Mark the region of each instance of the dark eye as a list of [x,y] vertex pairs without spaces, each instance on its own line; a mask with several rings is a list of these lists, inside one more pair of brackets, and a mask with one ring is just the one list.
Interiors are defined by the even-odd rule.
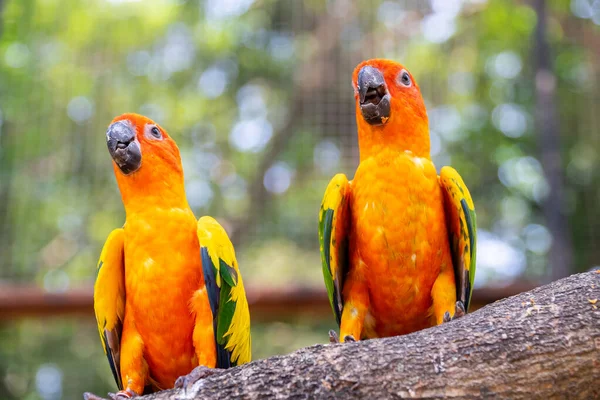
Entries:
[[158,139],[162,138],[162,135],[159,129],[155,126],[151,128],[151,132],[150,130],[152,136]]
[[410,76],[406,70],[402,70],[404,71],[401,71],[398,77],[398,80],[400,84],[406,87],[410,87],[412,83]]

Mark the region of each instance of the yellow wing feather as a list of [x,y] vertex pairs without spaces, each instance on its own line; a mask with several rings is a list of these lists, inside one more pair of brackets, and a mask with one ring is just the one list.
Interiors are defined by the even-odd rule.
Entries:
[[349,212],[348,201],[351,183],[344,174],[339,173],[333,177],[326,189],[319,214],[319,237],[323,276],[331,306],[339,326],[340,323],[343,305],[342,296],[343,279],[347,270],[347,248],[349,228]]
[[[218,222],[212,217],[205,216],[199,219],[197,229],[200,246],[207,249],[212,264],[215,269],[214,278],[218,287],[223,288],[222,274],[228,271],[221,271],[221,261],[236,271],[232,278],[235,284],[228,293],[229,298],[224,301],[235,303],[235,309],[228,327],[223,336],[225,340],[224,348],[231,354],[231,361],[236,365],[250,362],[251,356],[250,314],[242,277],[236,260],[234,248],[226,232]],[[221,312],[217,312],[217,318],[222,318]],[[210,279],[206,275],[204,279]],[[224,291],[220,290],[222,296]]]
[[468,311],[473,287],[476,265],[476,217],[474,205],[468,189],[461,177],[455,169],[447,166],[441,169],[439,180],[444,194],[447,224],[449,235],[455,273],[457,292],[457,298],[463,302],[466,311]]
[[94,307],[101,341],[112,371],[118,386],[122,390],[122,385],[120,377],[120,341],[125,309],[124,259],[124,229],[114,229],[108,237],[103,247],[97,268],[97,276],[94,291]]

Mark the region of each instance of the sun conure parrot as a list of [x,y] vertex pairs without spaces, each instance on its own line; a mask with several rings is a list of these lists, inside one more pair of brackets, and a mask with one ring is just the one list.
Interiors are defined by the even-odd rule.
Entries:
[[[427,114],[419,88],[410,72],[398,62],[382,59],[375,59],[359,63],[353,74],[353,79],[360,158],[360,162],[352,182],[343,174],[335,175],[326,189],[319,216],[319,234],[323,273],[331,305],[340,330],[341,342],[406,334],[444,322],[463,315],[469,307],[475,271],[476,219],[473,203],[468,190],[458,173],[450,167],[443,167],[439,177],[430,156],[430,143]],[[338,341],[334,331],[329,335],[332,342]]]
[[[196,219],[186,199],[183,171],[178,147],[164,129],[148,118],[135,114],[124,114],[114,119],[106,132],[108,149],[113,161],[113,168],[126,212],[125,224],[111,233],[106,241],[97,266],[97,277],[94,290],[94,306],[100,337],[119,391],[113,398],[130,398],[141,394],[173,387],[179,376],[178,385],[183,386],[216,371],[212,368],[225,368],[249,362],[251,358],[250,316],[242,279],[232,244],[223,228],[211,217]],[[84,398],[97,399],[96,395],[85,393]]]

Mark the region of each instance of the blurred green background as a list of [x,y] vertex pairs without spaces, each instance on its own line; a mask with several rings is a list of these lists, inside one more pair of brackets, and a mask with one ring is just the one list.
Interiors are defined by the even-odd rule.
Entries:
[[[0,290],[15,285],[36,286],[49,293],[64,293],[93,285],[97,257],[107,233],[124,222],[124,213],[105,143],[105,129],[113,117],[125,112],[140,112],[159,122],[178,143],[182,153],[188,199],[197,216],[211,214],[225,226],[232,237],[247,286],[258,290],[323,285],[317,239],[317,211],[328,180],[339,171],[353,177],[358,158],[351,75],[356,64],[366,58],[383,57],[399,60],[411,70],[425,95],[430,120],[433,158],[438,168],[451,163],[464,176],[477,206],[479,229],[477,288],[496,287],[526,280],[541,283],[600,265],[598,202],[600,198],[600,89],[600,0],[430,0],[381,1],[317,0],[153,0],[0,0]],[[115,388],[90,312],[90,316],[0,319],[0,399],[79,399],[84,389],[102,393]],[[333,327],[333,318],[319,319],[291,315],[284,320],[253,323],[253,356],[263,358],[327,340],[326,330]]]

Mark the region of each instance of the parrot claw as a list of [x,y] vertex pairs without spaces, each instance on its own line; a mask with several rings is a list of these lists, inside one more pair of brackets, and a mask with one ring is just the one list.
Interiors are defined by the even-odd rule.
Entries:
[[456,319],[464,316],[466,313],[465,307],[462,301],[460,301],[460,300],[456,302],[455,309],[455,313],[453,319]]
[[337,332],[334,330],[329,330],[329,341],[332,345],[333,344],[339,343],[339,338]]
[[[130,399],[140,396],[136,392],[128,388],[127,390],[123,390],[116,393],[108,393],[109,398],[112,400],[117,400]],[[85,392],[83,395],[84,400],[109,400],[89,392]]]
[[175,383],[174,388],[182,388],[184,392],[184,395],[187,395],[187,391],[193,386],[193,384],[200,380],[208,377],[214,375],[224,372],[224,369],[215,368],[211,368],[204,366],[198,366],[192,370],[189,374],[181,376],[177,379]]
[[122,390],[114,394],[113,393],[109,393],[109,397],[113,400],[118,400],[131,399],[139,396],[136,392],[128,388],[126,390]]
[[463,302],[459,300],[459,301],[456,302],[455,307],[455,311],[454,316],[451,317],[449,311],[445,312],[443,319],[443,322],[446,323],[464,316],[466,313],[465,308]]
[[[339,338],[339,337],[336,331],[330,329],[329,334],[329,340],[331,344],[333,344],[340,343]],[[351,335],[346,335],[344,338],[344,342],[356,342],[356,339]]]
[[443,319],[443,323],[446,323],[451,321],[452,319],[452,317],[451,317],[449,312],[447,310],[444,314]]
[[84,392],[83,396],[84,400],[108,400],[106,399],[89,392]]

